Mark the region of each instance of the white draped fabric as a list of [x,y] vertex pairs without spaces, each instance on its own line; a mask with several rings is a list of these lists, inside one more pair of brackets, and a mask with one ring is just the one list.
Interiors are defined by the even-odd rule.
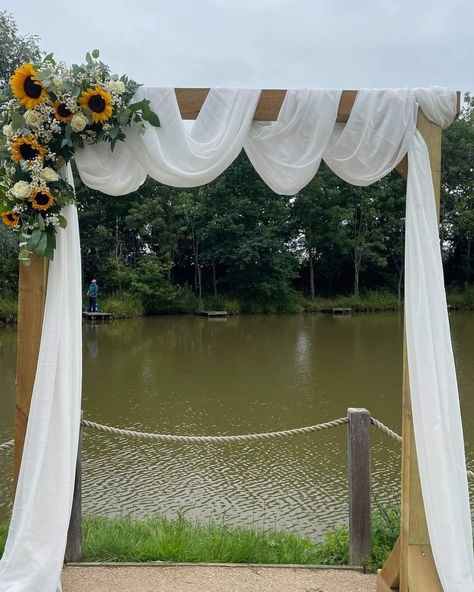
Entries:
[[[414,426],[423,496],[434,558],[445,592],[474,592],[474,562],[462,426],[446,304],[432,179],[426,144],[416,128],[418,104],[432,121],[444,127],[455,117],[456,93],[445,89],[383,90],[359,91],[347,125],[335,123],[341,91],[297,90],[288,91],[276,123],[251,123],[260,92],[255,90],[212,89],[195,123],[188,132],[182,122],[173,89],[140,88],[136,98],[149,98],[163,125],[159,128],[149,128],[143,137],[131,130],[112,154],[107,144],[93,146],[77,151],[76,162],[83,182],[110,195],[121,195],[137,189],[148,175],[165,184],[182,187],[198,186],[213,180],[235,159],[243,146],[262,179],[277,193],[291,195],[306,185],[316,173],[322,158],[338,176],[355,185],[369,185],[387,174],[408,154],[406,245],[406,319],[407,347]],[[34,590],[54,592],[59,576],[66,526],[57,516],[58,500],[71,497],[77,436],[78,408],[75,402],[63,405],[54,420],[69,422],[70,429],[49,440],[49,422],[29,424],[26,448],[22,479],[32,472],[38,483],[58,483],[43,466],[45,458],[49,463],[61,456],[64,485],[50,488],[51,498],[31,493],[25,502],[16,500],[12,526],[0,577],[0,592],[23,592]],[[66,313],[59,318],[46,314],[34,398],[54,399],[55,387],[41,378],[44,364],[48,364],[48,375],[64,377],[72,358],[61,356],[44,361],[44,350],[58,326],[65,327],[72,321]],[[36,573],[49,574],[39,588],[27,569],[20,573],[20,558],[26,556],[17,541],[34,543]],[[70,279],[76,272],[71,255],[67,255],[69,266],[61,266],[62,286],[76,285]],[[79,387],[79,371],[64,379],[64,392],[73,397]],[[44,553],[37,553],[44,538],[38,525],[48,521],[51,537]],[[46,439],[40,456],[30,450],[38,437]],[[71,223],[66,234],[72,242],[77,227]],[[80,343],[80,332],[69,329],[71,338]],[[60,242],[57,253],[58,267],[64,245]],[[66,346],[79,353],[80,346]],[[13,584],[12,573],[19,584]],[[61,449],[68,451],[65,459]]]
[[[7,542],[0,564],[0,592],[53,592],[60,589],[59,579],[65,551],[67,531],[70,519],[79,433],[82,371],[82,309],[81,260],[76,207],[70,206],[63,211],[68,221],[67,229],[58,231],[55,259],[50,263],[41,343],[22,461]],[[72,176],[69,169],[69,178],[72,183]]]

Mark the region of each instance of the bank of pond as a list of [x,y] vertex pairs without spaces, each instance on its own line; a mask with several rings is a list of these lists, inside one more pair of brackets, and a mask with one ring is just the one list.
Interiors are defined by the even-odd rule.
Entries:
[[[291,533],[276,530],[247,527],[233,527],[223,522],[210,522],[203,524],[186,519],[182,514],[173,519],[154,515],[140,521],[129,516],[113,518],[90,516],[83,519],[83,545],[82,562],[147,562],[151,561],[225,563],[295,564],[313,565],[349,565],[349,535],[347,525],[332,526],[318,543]],[[372,522],[372,553],[364,565],[370,571],[375,571],[382,566],[393,547],[399,534],[400,516],[397,508],[375,511]],[[0,524],[0,557],[3,553],[9,523],[3,520]]]
[[[283,298],[260,300],[241,300],[225,296],[207,296],[199,300],[190,290],[180,289],[173,296],[166,299],[144,302],[134,294],[126,292],[102,295],[98,300],[99,310],[110,313],[116,318],[130,318],[153,314],[192,314],[199,310],[215,310],[226,311],[229,315],[248,314],[277,314],[318,313],[332,308],[349,309],[353,312],[379,312],[400,310],[404,305],[395,294],[382,290],[365,291],[358,296],[345,295],[328,298],[317,297],[313,300],[297,292],[288,294]],[[463,289],[450,289],[447,293],[448,307],[453,310],[474,310],[474,286],[469,286]],[[17,302],[15,296],[0,296],[0,324],[15,323],[17,316]]]

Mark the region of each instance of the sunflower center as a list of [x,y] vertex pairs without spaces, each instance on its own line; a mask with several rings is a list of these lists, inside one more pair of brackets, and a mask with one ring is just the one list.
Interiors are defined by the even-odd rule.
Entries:
[[104,112],[106,105],[104,98],[100,95],[96,94],[91,96],[88,102],[88,105],[92,112],[99,113]]
[[38,150],[27,143],[23,143],[19,148],[20,153],[24,161],[25,160],[32,160],[39,156],[39,152]]
[[16,218],[14,214],[12,213],[8,213],[6,217],[7,217],[7,219],[11,222],[15,222],[16,220]]
[[30,74],[30,76],[26,77],[24,83],[24,90],[26,95],[30,98],[36,99],[40,97],[42,89],[42,86],[33,80],[33,78]]
[[39,205],[43,206],[48,204],[50,200],[50,198],[48,194],[42,192],[38,192],[35,196],[35,202]]
[[60,103],[57,108],[57,113],[62,117],[68,117],[73,113],[66,107],[65,103]]

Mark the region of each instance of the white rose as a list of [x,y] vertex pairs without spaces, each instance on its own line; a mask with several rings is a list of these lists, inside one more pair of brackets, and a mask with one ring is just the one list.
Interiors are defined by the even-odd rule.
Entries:
[[41,116],[37,112],[32,110],[28,110],[24,115],[24,118],[28,126],[34,128],[39,126],[41,122]]
[[73,131],[78,132],[83,131],[86,126],[88,123],[88,121],[85,115],[81,113],[76,113],[72,118],[70,124]]
[[53,78],[53,85],[55,88],[58,91],[62,89],[63,81],[61,77],[57,76],[56,76],[54,77]]
[[18,181],[13,187],[11,191],[11,192],[16,198],[21,199],[25,199],[29,197],[31,193],[31,189],[30,184],[25,181]]
[[48,182],[54,182],[58,180],[59,179],[59,175],[53,169],[49,167],[46,167],[40,171],[40,177],[44,180]]
[[108,83],[108,89],[112,92],[114,92],[118,94],[122,94],[125,90],[125,86],[124,82],[120,80],[115,81],[111,79]]
[[3,126],[3,134],[8,138],[12,137],[14,133],[13,129],[11,124],[7,124]]

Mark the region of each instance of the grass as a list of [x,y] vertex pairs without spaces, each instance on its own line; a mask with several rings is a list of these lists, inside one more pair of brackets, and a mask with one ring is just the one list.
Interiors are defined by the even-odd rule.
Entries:
[[452,289],[447,291],[447,299],[448,303],[453,309],[468,310],[474,310],[474,286],[468,286],[463,289]]
[[5,296],[0,297],[0,323],[15,323],[17,319],[17,298]]
[[105,296],[99,300],[100,310],[105,312],[109,312],[113,314],[115,318],[130,318],[140,316],[142,316],[144,312],[141,302],[128,293],[124,293],[120,294],[119,293],[108,296]]
[[[200,524],[179,516],[175,519],[153,516],[143,520],[137,520],[130,517],[107,518],[103,517],[85,517],[84,522],[83,562],[144,562],[151,561],[196,562],[342,565],[348,565],[349,543],[347,526],[335,526],[326,533],[321,541],[315,543],[303,537],[283,532],[247,527],[232,527],[220,522]],[[373,548],[371,557],[367,561],[367,568],[374,571],[383,565],[397,539],[399,528],[399,515],[396,510],[386,511],[377,510],[373,517],[372,534]],[[7,528],[4,521],[0,526],[0,556],[3,552]]]
[[331,308],[335,307],[350,308],[355,312],[373,312],[396,311],[402,308],[402,304],[399,301],[396,295],[384,290],[370,290],[362,293],[358,296],[337,296],[333,298],[318,298],[314,301],[308,300],[305,301],[305,310],[308,312],[318,312],[324,308]]

